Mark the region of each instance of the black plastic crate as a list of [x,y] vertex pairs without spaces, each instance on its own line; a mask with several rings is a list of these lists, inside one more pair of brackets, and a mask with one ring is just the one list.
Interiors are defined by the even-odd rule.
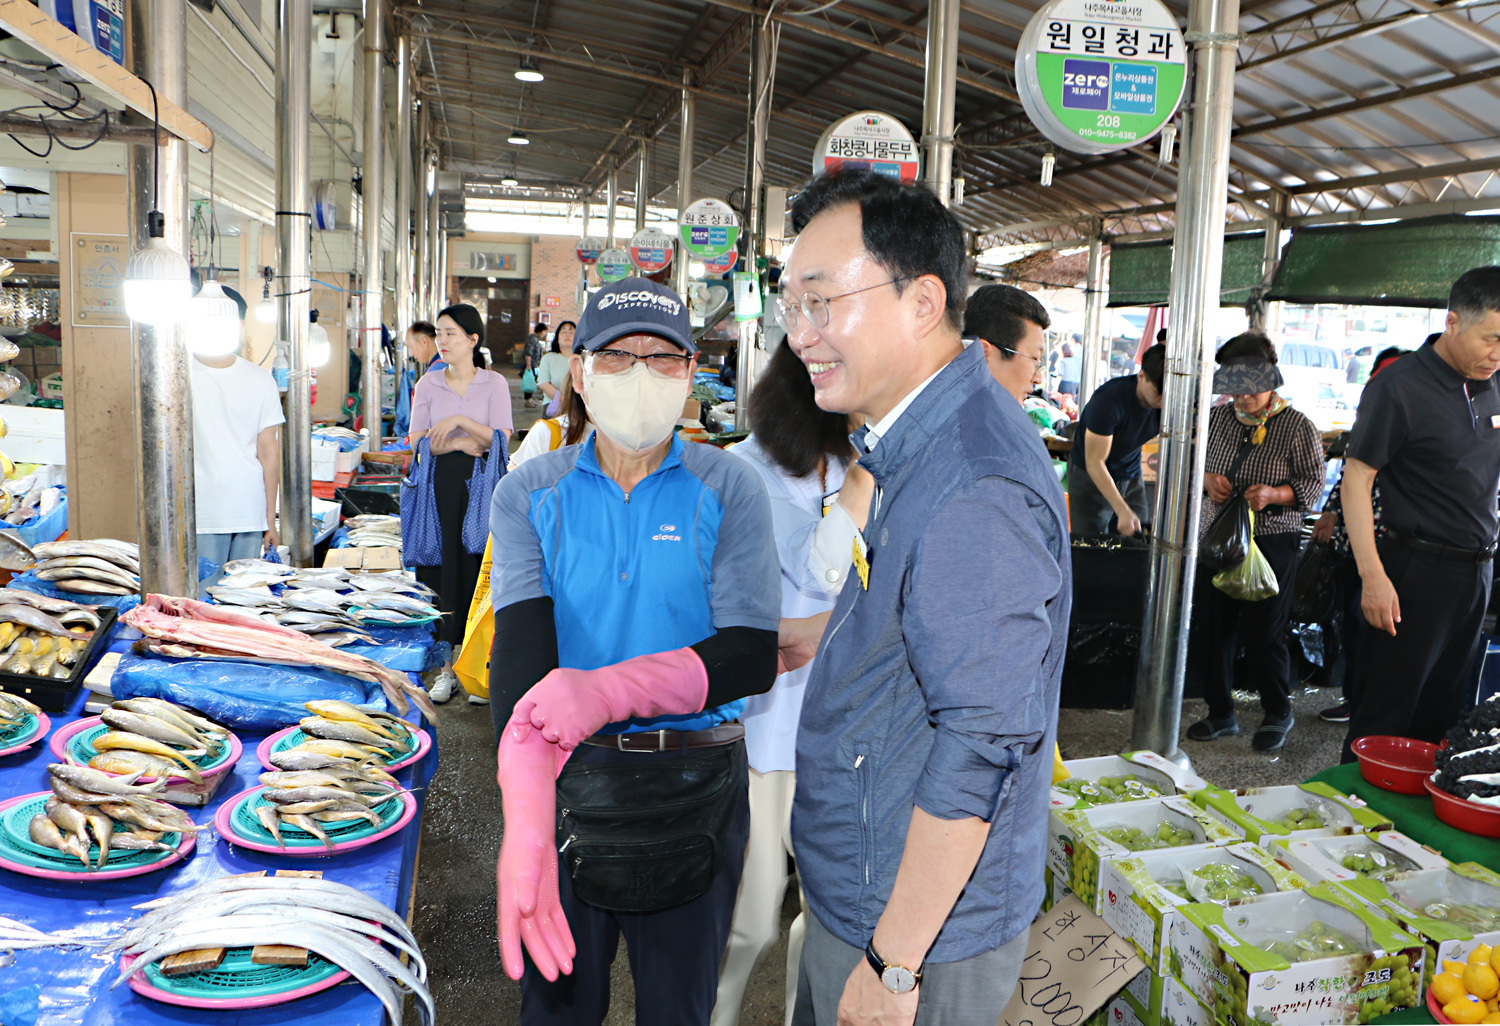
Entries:
[[77,661],[70,676],[64,679],[45,678],[0,672],[0,690],[26,698],[47,712],[65,712],[69,708],[76,693],[106,647],[118,617],[118,610],[109,606],[90,607],[100,616],[101,624],[94,632],[82,658]]
[[350,488],[335,489],[335,497],[341,502],[343,518],[365,514],[398,516],[400,512],[399,497],[382,490]]

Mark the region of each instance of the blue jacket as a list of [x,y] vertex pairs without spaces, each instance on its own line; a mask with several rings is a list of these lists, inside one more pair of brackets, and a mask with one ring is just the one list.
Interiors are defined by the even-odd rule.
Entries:
[[[763,481],[747,463],[713,446],[685,442],[676,435],[663,462],[626,495],[599,467],[594,439],[535,457],[500,479],[491,504],[493,606],[498,611],[515,602],[552,598],[559,666],[590,670],[642,655],[686,648],[729,626],[777,631],[780,613],[780,577],[769,502]],[[657,729],[699,730],[738,717],[745,703],[741,700],[695,714],[611,724],[604,734]]]
[[1068,529],[1062,492],[1042,441],[1018,403],[991,378],[979,345],[971,345],[928,384],[862,463],[878,485],[866,531],[870,570],[868,590],[852,577],[836,604],[806,692],[797,747],[797,782],[792,829],[799,874],[811,909],[836,937],[862,948],[871,936],[892,891],[914,805],[941,819],[979,817],[992,825],[977,867],[928,954],[928,962],[956,962],[995,948],[1027,929],[1040,907],[1054,737],[1071,594]]

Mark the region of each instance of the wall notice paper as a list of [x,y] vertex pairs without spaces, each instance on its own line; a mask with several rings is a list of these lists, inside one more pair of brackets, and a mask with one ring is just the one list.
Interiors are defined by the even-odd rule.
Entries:
[[74,234],[72,238],[72,321],[74,327],[128,327],[130,323],[124,309],[123,281],[129,254],[127,236]]
[[1026,958],[1022,964],[1018,984],[999,1022],[999,1026],[1079,1026],[1146,967],[1129,942],[1119,937],[1074,895],[1070,895],[1032,923]]

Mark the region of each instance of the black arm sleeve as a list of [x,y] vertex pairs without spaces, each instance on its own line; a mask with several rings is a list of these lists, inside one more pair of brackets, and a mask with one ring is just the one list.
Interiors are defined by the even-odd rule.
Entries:
[[704,708],[709,709],[770,690],[776,678],[778,647],[778,634],[774,631],[737,626],[725,628],[691,647],[699,655],[708,672],[708,689]]
[[[497,746],[504,727],[511,717],[514,705],[529,689],[559,665],[553,603],[549,596],[519,601],[495,611],[494,635],[490,661],[490,708]],[[774,660],[776,649],[773,635],[772,655]]]

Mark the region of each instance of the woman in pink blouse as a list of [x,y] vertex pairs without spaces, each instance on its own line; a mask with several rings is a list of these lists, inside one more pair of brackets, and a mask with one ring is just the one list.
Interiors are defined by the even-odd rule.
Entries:
[[[413,393],[409,441],[413,445],[426,436],[434,461],[433,476],[442,542],[442,565],[416,568],[417,579],[438,592],[438,607],[446,614],[438,623],[438,640],[451,642],[455,654],[461,646],[469,605],[479,577],[481,556],[467,552],[462,541],[462,527],[468,503],[468,484],[476,458],[489,450],[495,430],[511,436],[513,422],[509,385],[501,375],[487,369],[479,347],[484,337],[484,319],[473,305],[461,304],[446,308],[436,317],[437,347],[446,369],[422,376]],[[457,684],[451,657],[430,688],[433,702],[447,702]]]

